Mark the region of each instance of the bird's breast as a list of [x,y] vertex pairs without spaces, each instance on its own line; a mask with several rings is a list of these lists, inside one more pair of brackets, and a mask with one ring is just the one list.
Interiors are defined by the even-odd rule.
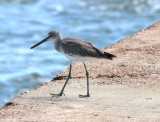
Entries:
[[56,42],[55,44],[54,42],[54,48],[59,52],[63,53],[63,52],[60,42]]

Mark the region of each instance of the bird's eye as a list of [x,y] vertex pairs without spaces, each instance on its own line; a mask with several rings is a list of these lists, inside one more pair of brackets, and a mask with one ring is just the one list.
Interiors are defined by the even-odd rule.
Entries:
[[49,33],[48,36],[52,36],[54,35]]

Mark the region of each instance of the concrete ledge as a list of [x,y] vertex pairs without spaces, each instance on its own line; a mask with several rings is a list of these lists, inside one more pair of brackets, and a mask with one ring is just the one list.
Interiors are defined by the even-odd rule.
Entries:
[[59,98],[51,98],[50,93],[58,93],[62,87],[65,81],[65,77],[68,73],[68,69],[59,74],[52,82],[45,83],[35,89],[23,94],[17,98],[7,103],[0,111],[0,121],[69,121],[105,121],[109,120],[116,121],[160,121],[160,79],[160,22],[159,22],[125,39],[120,40],[118,43],[107,48],[105,50],[114,54],[118,57],[111,61],[107,60],[102,60],[95,62],[90,62],[86,65],[90,74],[90,84],[91,98],[79,98],[78,95],[86,93],[86,82],[84,69],[82,64],[80,63],[75,64],[72,69],[72,78],[67,86],[65,90],[66,95]]

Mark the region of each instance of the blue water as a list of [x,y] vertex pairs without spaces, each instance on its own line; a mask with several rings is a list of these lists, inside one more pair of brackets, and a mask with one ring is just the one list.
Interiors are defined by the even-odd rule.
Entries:
[[59,30],[64,37],[72,37],[90,41],[97,47],[102,48],[111,45],[115,43],[119,40],[128,36],[158,21],[160,17],[160,0],[0,0],[0,108],[8,101],[16,97],[21,93],[29,90],[34,88],[44,82],[48,82],[59,73],[68,67],[69,61],[61,54],[55,51],[51,42],[48,42],[40,46],[33,50],[30,49],[30,47],[45,37],[49,31],[54,30]]

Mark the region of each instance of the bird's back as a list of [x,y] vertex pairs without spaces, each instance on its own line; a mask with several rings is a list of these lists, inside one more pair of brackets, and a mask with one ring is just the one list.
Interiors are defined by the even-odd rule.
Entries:
[[111,59],[116,56],[113,55],[108,53],[103,51],[103,50],[97,48],[91,43],[83,40],[72,38],[63,38],[65,39],[61,40],[61,44],[60,42],[61,48],[64,54],[70,56],[75,57],[79,56],[77,57],[84,57],[99,58],[104,58]]

